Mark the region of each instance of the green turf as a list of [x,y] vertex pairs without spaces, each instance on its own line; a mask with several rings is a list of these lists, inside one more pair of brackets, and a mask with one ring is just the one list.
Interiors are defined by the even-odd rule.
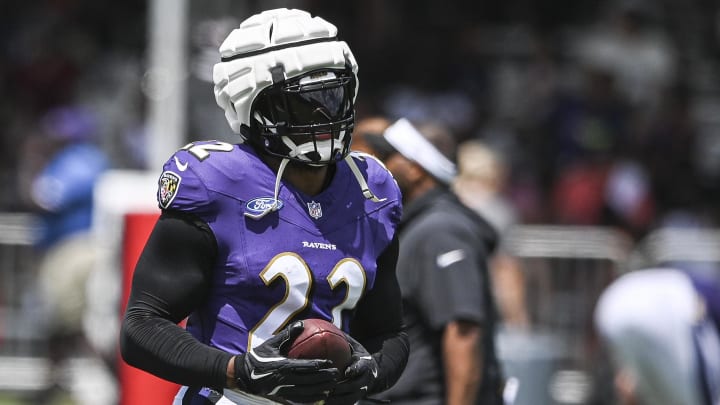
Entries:
[[[3,393],[0,393],[0,405],[36,405],[32,401],[28,400],[24,400],[21,396]],[[76,405],[74,401],[66,395],[58,395],[49,405]]]

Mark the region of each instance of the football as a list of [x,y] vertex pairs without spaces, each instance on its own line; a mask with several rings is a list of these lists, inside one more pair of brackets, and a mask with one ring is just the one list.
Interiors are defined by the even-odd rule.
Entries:
[[350,345],[342,331],[333,324],[321,319],[303,319],[304,331],[291,343],[287,354],[289,358],[308,359],[326,359],[332,361],[333,365],[343,372],[350,363],[352,351]]

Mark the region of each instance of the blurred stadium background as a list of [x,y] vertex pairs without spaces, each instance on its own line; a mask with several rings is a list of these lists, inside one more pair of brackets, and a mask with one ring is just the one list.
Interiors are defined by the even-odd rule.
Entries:
[[115,337],[123,299],[123,281],[156,211],[153,188],[162,163],[171,152],[194,139],[235,140],[213,99],[210,74],[220,40],[245,17],[266,8],[299,7],[335,23],[361,65],[358,117],[436,117],[454,130],[460,141],[477,140],[488,148],[503,167],[492,173],[496,201],[483,208],[503,229],[502,258],[495,263],[496,289],[505,321],[498,339],[506,372],[520,380],[516,404],[614,404],[607,358],[593,332],[591,315],[597,295],[616,275],[646,265],[678,264],[692,271],[718,275],[720,236],[720,5],[716,0],[560,0],[541,2],[528,0],[300,1],[201,0],[131,0],[110,3],[87,0],[39,0],[30,2],[0,1],[0,185],[0,405],[42,404],[51,391],[48,342],[39,308],[37,236],[38,212],[29,195],[32,174],[43,159],[41,122],[48,111],[59,106],[84,106],[97,120],[94,137],[114,167],[102,177],[96,188],[92,233],[99,260],[88,284],[88,310],[82,322],[97,356],[79,353],[64,363],[61,390],[69,390],[47,404],[137,404],[138,375],[128,375],[116,356]]

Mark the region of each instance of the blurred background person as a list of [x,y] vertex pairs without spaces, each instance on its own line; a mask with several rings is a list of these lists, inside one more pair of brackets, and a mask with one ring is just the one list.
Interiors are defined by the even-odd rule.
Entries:
[[[51,109],[41,118],[38,137],[30,137],[25,147],[25,160],[30,166],[25,173],[27,182],[26,192],[40,223],[35,249],[41,256],[37,272],[37,295],[42,315],[41,329],[48,342],[48,358],[50,362],[50,386],[38,395],[36,404],[52,403],[58,391],[71,391],[74,383],[68,371],[68,361],[73,357],[90,355],[92,351],[87,344],[83,331],[82,319],[85,308],[85,284],[95,265],[94,240],[90,233],[92,219],[94,186],[99,177],[109,168],[110,164],[104,152],[92,142],[98,130],[97,118],[90,110],[76,105],[67,105]],[[77,399],[81,404],[83,399]]]
[[450,186],[456,174],[455,160],[456,142],[452,134],[444,127],[431,122],[413,124],[404,118],[396,121],[384,131],[382,137],[369,136],[365,139],[378,144],[375,150],[384,150],[384,162],[395,178],[403,194],[403,216],[399,229],[400,249],[398,261],[398,277],[403,297],[404,317],[411,343],[410,357],[404,373],[396,385],[381,396],[396,404],[501,404],[502,377],[495,351],[496,310],[492,294],[488,262],[497,242],[497,233],[482,217],[462,204],[452,192]]
[[381,137],[383,132],[391,123],[388,119],[383,116],[370,116],[358,120],[353,130],[353,136],[351,146],[352,150],[366,153],[374,155],[382,160],[382,153],[385,152],[377,149],[380,147],[376,139],[367,139],[373,137]]
[[662,93],[672,82],[677,72],[678,64],[675,52],[665,32],[657,27],[657,23],[662,17],[662,7],[650,0],[609,1],[607,10],[601,14],[596,22],[578,34],[571,46],[573,52],[582,63],[606,70],[615,78],[615,85],[617,89],[631,105],[638,105],[655,109]]
[[[499,236],[497,249],[488,259],[491,274],[492,294],[498,305],[498,310],[504,327],[526,330],[530,326],[526,306],[525,282],[520,262],[503,246],[503,237],[508,230],[517,223],[517,215],[506,195],[507,166],[499,152],[492,149],[480,140],[468,140],[460,144],[457,149],[457,174],[452,183],[451,188],[463,204],[472,209],[492,226]],[[384,161],[397,152],[390,144],[383,140],[383,132],[391,123],[386,117],[374,116],[359,120],[353,135],[353,149],[374,155]]]
[[718,328],[720,319],[720,278],[708,279],[693,277],[681,270],[670,268],[653,268],[633,271],[620,277],[609,286],[599,299],[595,315],[595,323],[604,343],[609,347],[616,373],[614,382],[619,405],[711,405],[720,402],[720,341]]
[[507,196],[508,167],[502,156],[483,142],[479,140],[468,140],[458,145],[457,159],[458,174],[453,183],[453,190],[464,204],[476,211],[492,225],[499,233],[503,233],[511,226],[517,223],[518,219],[517,214]]
[[499,236],[498,248],[489,260],[493,284],[493,292],[506,327],[529,328],[524,277],[520,263],[503,244],[503,239],[512,226],[518,224],[518,216],[511,202],[507,196],[507,164],[499,153],[481,141],[477,140],[468,140],[458,145],[457,162],[458,173],[452,185],[453,190],[464,204],[475,211],[492,225]]

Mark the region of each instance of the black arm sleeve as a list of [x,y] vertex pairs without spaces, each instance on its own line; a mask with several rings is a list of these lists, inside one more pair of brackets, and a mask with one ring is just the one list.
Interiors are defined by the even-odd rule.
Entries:
[[396,236],[378,259],[377,263],[378,267],[374,288],[368,292],[359,304],[351,325],[351,334],[371,353],[378,364],[378,376],[370,394],[384,391],[396,383],[404,370],[407,363],[409,352],[409,342],[402,317],[402,301],[400,289],[396,275],[396,264],[398,256],[399,244]]
[[216,242],[211,230],[205,223],[186,214],[164,212],[156,224],[135,268],[130,297],[121,329],[120,342],[121,354],[127,363],[164,379],[183,385],[203,386],[219,388],[226,386],[226,368],[232,355],[201,343],[177,324],[191,313],[207,296],[210,283],[210,273],[217,254]]

